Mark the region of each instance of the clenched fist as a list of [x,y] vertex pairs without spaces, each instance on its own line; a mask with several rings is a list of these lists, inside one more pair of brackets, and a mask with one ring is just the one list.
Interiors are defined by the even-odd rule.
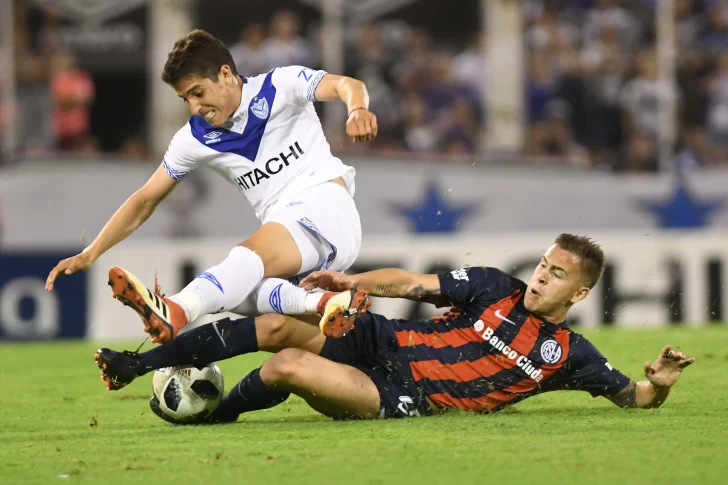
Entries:
[[347,135],[350,136],[355,143],[360,142],[370,142],[377,136],[378,130],[377,120],[375,115],[365,108],[357,108],[352,110],[349,114],[346,126]]

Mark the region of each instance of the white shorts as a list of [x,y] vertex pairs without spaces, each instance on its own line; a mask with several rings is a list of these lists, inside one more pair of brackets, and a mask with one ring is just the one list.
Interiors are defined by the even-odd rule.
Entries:
[[289,279],[295,284],[306,275],[313,271],[321,269],[330,269],[338,271],[345,271],[356,261],[360,250],[362,238],[360,218],[353,198],[345,188],[333,182],[326,182],[303,191],[279,209],[275,209],[265,216],[263,223],[274,222],[279,223],[286,227],[296,242],[302,257],[302,265],[296,278]]

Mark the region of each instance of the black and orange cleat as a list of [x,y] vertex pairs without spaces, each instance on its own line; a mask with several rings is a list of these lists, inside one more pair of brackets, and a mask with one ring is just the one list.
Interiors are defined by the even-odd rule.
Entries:
[[105,382],[108,391],[121,389],[132,382],[138,375],[137,370],[140,366],[138,358],[138,353],[129,351],[118,352],[107,348],[100,348],[94,356],[94,361],[101,370],[100,375],[101,380]]
[[184,311],[179,305],[162,295],[155,280],[155,292],[153,293],[142,284],[132,273],[119,267],[112,267],[109,271],[109,279],[108,284],[112,287],[113,297],[135,310],[140,316],[145,327],[145,332],[150,334],[153,343],[167,343],[172,340],[187,323],[187,319]]
[[319,325],[321,330],[326,337],[337,339],[342,337],[354,328],[354,323],[357,317],[365,313],[371,303],[368,299],[368,293],[363,290],[352,289],[341,292],[325,292],[317,307],[317,313],[322,316]]

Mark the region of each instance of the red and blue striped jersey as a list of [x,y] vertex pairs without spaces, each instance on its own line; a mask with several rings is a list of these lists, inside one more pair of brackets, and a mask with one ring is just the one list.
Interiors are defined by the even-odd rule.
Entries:
[[462,311],[455,317],[436,322],[430,321],[409,322],[397,320],[393,329],[400,348],[407,356],[411,373],[417,385],[432,403],[442,408],[456,408],[474,411],[494,411],[542,392],[563,389],[590,391],[594,396],[615,394],[629,385],[630,379],[611,366],[606,359],[586,338],[572,331],[563,323],[557,325],[543,321],[526,310],[522,301],[527,284],[497,269],[476,267],[451,272],[440,276],[441,295]]

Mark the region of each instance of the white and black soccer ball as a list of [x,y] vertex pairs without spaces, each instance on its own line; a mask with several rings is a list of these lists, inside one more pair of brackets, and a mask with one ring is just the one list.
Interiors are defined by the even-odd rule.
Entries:
[[157,370],[153,377],[153,388],[154,396],[158,399],[161,410],[171,417],[181,421],[192,421],[197,418],[208,416],[218,407],[224,392],[224,381],[223,376],[217,364],[211,363],[200,369],[194,366],[184,367],[170,367]]

